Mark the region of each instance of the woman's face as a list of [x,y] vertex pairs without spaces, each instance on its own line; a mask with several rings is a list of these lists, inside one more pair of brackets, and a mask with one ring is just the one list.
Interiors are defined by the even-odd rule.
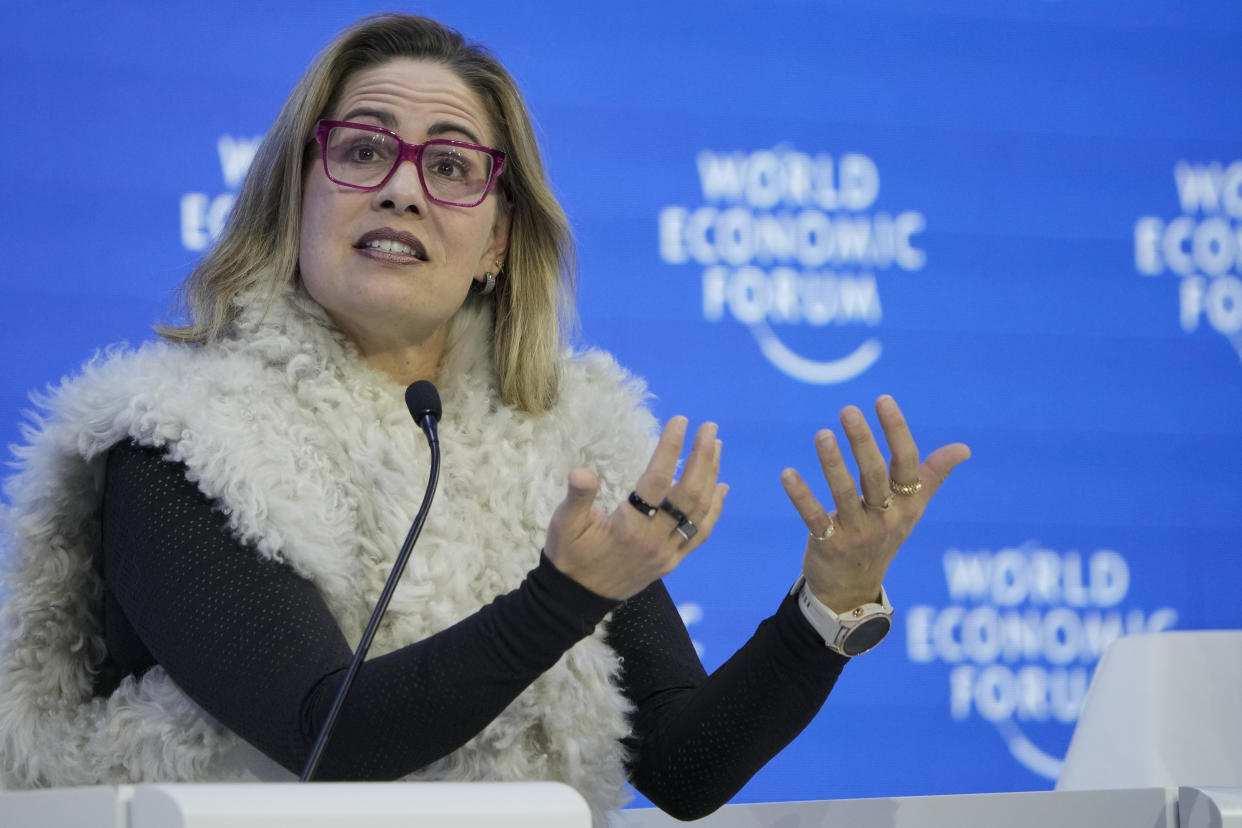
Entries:
[[[380,189],[368,191],[341,186],[329,180],[317,155],[305,174],[300,243],[300,273],[307,290],[344,332],[365,349],[417,346],[442,338],[446,323],[463,302],[472,280],[496,269],[495,260],[503,259],[509,228],[494,191],[476,207],[447,206],[427,199],[414,164],[404,161]],[[406,142],[420,144],[434,137],[495,146],[485,111],[476,95],[450,70],[434,62],[398,59],[358,72],[348,80],[329,119],[382,126],[397,133]]]

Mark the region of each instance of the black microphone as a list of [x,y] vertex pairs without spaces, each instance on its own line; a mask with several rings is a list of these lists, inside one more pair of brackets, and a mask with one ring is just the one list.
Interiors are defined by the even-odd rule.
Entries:
[[418,424],[423,425],[423,418],[429,416],[436,421],[440,419],[442,411],[441,402],[437,389],[431,382],[424,380],[419,380],[408,386],[405,392],[405,400],[411,415]]
[[[433,469],[438,471],[439,451],[437,424],[442,412],[441,401],[436,387],[430,381],[418,380],[406,388],[405,399],[410,414],[423,430],[431,448],[433,457]],[[434,486],[434,481],[429,485]]]
[[429,479],[420,509],[413,522],[339,689],[299,778],[301,782],[310,781],[319,764],[349,690],[366,655],[424,523],[438,482],[440,459],[437,423],[441,415],[441,403],[437,389],[430,381],[420,380],[410,385],[405,391],[405,399],[411,415],[423,430],[429,443],[431,461]]

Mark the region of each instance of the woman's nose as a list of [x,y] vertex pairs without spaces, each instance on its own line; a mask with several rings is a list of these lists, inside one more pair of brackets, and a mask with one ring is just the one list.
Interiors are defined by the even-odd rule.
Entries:
[[427,205],[427,198],[421,182],[416,161],[406,157],[400,161],[386,183],[376,191],[376,206],[382,209],[393,209],[403,212],[409,211],[419,215],[425,213]]

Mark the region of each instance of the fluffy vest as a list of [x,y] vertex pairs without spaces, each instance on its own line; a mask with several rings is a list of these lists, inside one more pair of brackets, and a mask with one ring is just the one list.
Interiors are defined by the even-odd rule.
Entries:
[[[20,470],[5,486],[11,503],[4,516],[6,589],[0,658],[0,778],[7,787],[62,786],[104,783],[292,778],[202,711],[157,667],[139,679],[127,678],[109,698],[92,697],[93,669],[105,650],[96,613],[102,589],[90,566],[98,542],[101,464],[109,446],[126,439],[162,448],[227,515],[230,528],[260,555],[286,563],[315,583],[351,643],[356,643],[421,499],[430,461],[425,440],[404,406],[402,388],[367,367],[318,306],[298,290],[267,308],[244,310],[227,338],[211,345],[190,347],[156,343],[99,356],[37,401],[42,409],[17,452]],[[519,583],[538,558],[550,516],[564,495],[567,470],[578,463],[596,471],[603,480],[599,506],[611,509],[633,485],[651,449],[655,423],[643,406],[644,388],[600,352],[564,358],[560,401],[550,413],[530,416],[500,403],[490,369],[490,313],[468,305],[453,321],[441,373],[443,465],[437,499],[371,651],[375,656],[440,631]],[[618,665],[599,625],[465,746],[409,777],[428,780],[562,780],[586,796],[598,819],[625,800],[622,746],[628,704],[616,686]]]

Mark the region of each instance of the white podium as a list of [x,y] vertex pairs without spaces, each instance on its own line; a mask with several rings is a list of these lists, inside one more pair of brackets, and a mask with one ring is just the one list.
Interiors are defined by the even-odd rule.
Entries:
[[[0,792],[0,827],[9,828],[387,828],[418,826],[481,828],[500,825],[518,828],[592,828],[587,803],[572,788],[554,783],[321,783],[311,784],[253,783],[235,784],[104,786],[34,791]],[[711,828],[1086,828],[1242,828],[1242,788],[1167,787],[1130,790],[1047,792],[911,797],[729,805],[693,824]],[[666,828],[683,824],[654,809],[636,809],[618,814],[615,828]]]
[[0,792],[0,825],[4,828],[360,828],[408,828],[413,825],[444,826],[448,828],[491,828],[501,825],[523,828],[591,828],[590,812],[584,799],[573,789],[560,783],[343,783],[155,784]]
[[1210,788],[1169,787],[1127,790],[1070,791],[907,797],[729,805],[706,818],[689,823],[679,822],[651,808],[623,812],[618,828],[669,828],[688,824],[705,828],[962,828],[1242,828],[1242,788]]
[[1105,652],[1096,669],[1057,784],[1057,791],[1178,785],[1242,787],[1242,631],[1173,631],[1120,637]]
[[[761,828],[768,825],[783,828],[1130,828],[1180,828],[1177,815],[1177,788],[1130,791],[1042,792],[878,798],[800,802],[740,804],[728,806],[706,818],[688,824],[708,828]],[[657,811],[644,809],[627,812],[621,825],[625,828],[668,828],[682,824]]]

